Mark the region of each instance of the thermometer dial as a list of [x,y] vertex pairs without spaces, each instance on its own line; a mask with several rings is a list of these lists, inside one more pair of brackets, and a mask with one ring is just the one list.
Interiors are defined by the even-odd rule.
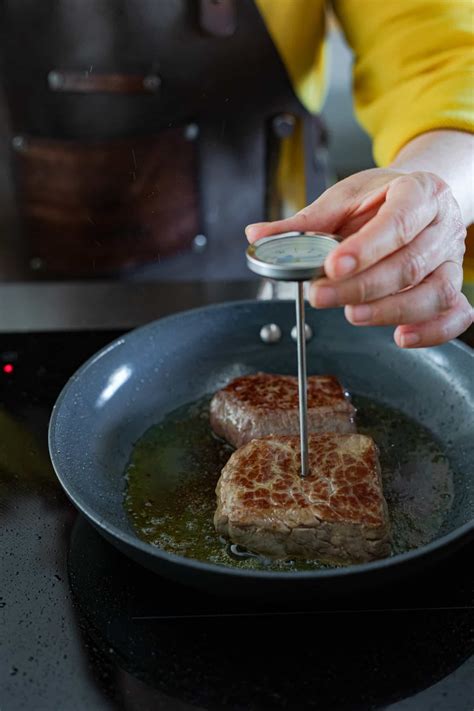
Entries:
[[272,279],[287,281],[304,281],[316,278],[324,275],[324,262],[329,253],[338,246],[339,242],[336,236],[323,233],[297,232],[289,232],[261,239],[249,246],[246,253],[248,267],[257,274]]

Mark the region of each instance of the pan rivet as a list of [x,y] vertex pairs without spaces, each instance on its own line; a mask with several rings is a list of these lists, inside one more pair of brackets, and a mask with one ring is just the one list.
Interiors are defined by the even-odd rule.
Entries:
[[206,236],[202,234],[199,234],[194,237],[192,247],[194,252],[198,253],[202,253],[206,249],[207,245],[207,240]]
[[276,324],[266,324],[261,328],[260,333],[260,337],[263,342],[267,344],[273,344],[278,342],[281,340],[282,334],[280,327]]
[[[305,324],[305,339],[307,342],[310,341],[313,336],[313,332],[311,328],[308,324]],[[297,338],[297,329],[296,325],[292,328],[291,332],[291,336],[292,340],[296,342]]]

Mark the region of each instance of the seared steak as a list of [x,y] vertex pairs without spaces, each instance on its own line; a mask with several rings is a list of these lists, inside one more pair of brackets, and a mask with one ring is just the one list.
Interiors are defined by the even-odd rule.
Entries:
[[[272,434],[281,434],[290,435],[299,433],[298,394],[298,379],[292,376],[258,373],[237,378],[215,394],[211,402],[210,413],[210,422],[214,431],[234,446],[239,447],[255,438],[259,438]],[[308,432],[331,432],[346,433],[355,432],[354,416],[355,410],[337,379],[331,376],[309,376],[308,381]]]
[[389,518],[383,493],[376,446],[371,438],[363,435],[312,434],[309,438],[310,458],[310,474],[303,479],[300,475],[299,437],[295,436],[274,436],[254,440],[234,452],[223,470],[217,485],[217,508],[214,520],[216,531],[252,551],[274,559],[316,559],[324,562],[348,564],[364,562],[387,556],[390,552]]

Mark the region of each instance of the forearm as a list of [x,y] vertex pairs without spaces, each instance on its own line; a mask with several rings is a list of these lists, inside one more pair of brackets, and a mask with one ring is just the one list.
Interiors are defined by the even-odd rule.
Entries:
[[460,207],[466,227],[474,222],[474,134],[455,130],[439,130],[422,134],[406,144],[398,154],[390,167],[396,170],[404,172],[427,171],[435,174],[442,178],[449,186]]

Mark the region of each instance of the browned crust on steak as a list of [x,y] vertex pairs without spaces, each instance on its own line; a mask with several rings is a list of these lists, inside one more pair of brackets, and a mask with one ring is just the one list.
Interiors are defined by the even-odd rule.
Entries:
[[217,531],[250,550],[275,559],[307,558],[336,563],[360,563],[387,556],[390,552],[390,536],[387,506],[383,495],[377,449],[372,439],[363,435],[312,434],[309,439],[310,455],[310,474],[303,479],[300,475],[299,437],[293,436],[274,436],[252,441],[235,452],[222,471],[217,487],[217,508],[214,520]]
[[[299,433],[298,396],[297,378],[293,376],[258,373],[237,378],[214,395],[210,408],[210,424],[215,433],[228,441],[235,447],[239,447],[255,438],[259,438],[272,434],[285,434],[290,435]],[[355,432],[355,410],[337,379],[332,376],[323,376],[308,377],[308,424],[309,432],[327,432],[348,433]]]

